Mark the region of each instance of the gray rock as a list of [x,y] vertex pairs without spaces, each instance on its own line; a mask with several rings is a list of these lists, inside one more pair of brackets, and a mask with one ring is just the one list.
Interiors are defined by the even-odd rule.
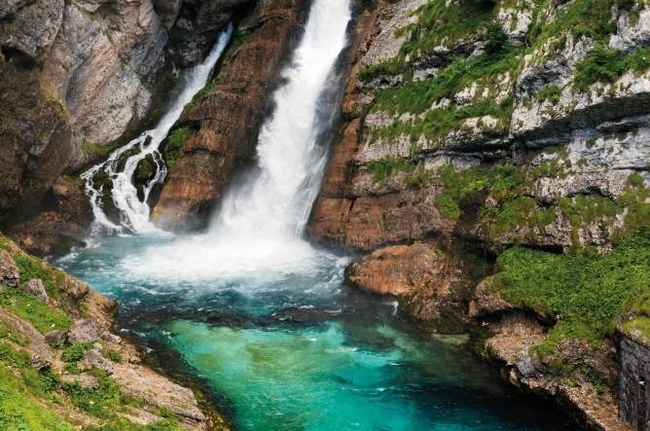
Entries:
[[19,269],[11,255],[6,251],[0,248],[0,282],[13,287],[17,286],[20,276]]
[[78,385],[84,388],[91,389],[97,389],[99,386],[99,381],[96,377],[86,374],[61,374],[61,380],[63,383],[74,384]]
[[113,334],[109,332],[104,332],[101,337],[104,341],[114,344],[121,344],[122,340],[120,336]]
[[68,333],[67,338],[70,343],[91,343],[97,341],[99,337],[95,326],[91,320],[87,319],[82,319],[74,322]]
[[[0,46],[16,49],[36,61],[40,60],[44,54],[54,41],[63,20],[64,0],[40,0],[14,11],[13,19],[0,21]],[[9,5],[3,7],[0,11],[0,17],[4,8],[5,13],[17,7],[19,2],[11,1]]]
[[36,296],[40,300],[45,303],[49,303],[49,298],[46,291],[42,279],[32,279],[20,285],[20,289],[29,294]]
[[100,369],[104,371],[109,375],[113,373],[113,365],[111,361],[103,357],[101,351],[101,347],[96,346],[86,352],[84,356],[77,364],[78,368],[83,371],[93,369]]
[[58,344],[64,342],[66,338],[66,334],[64,331],[58,330],[54,330],[45,334],[45,340],[49,345],[53,345]]
[[78,299],[82,298],[88,293],[89,289],[88,285],[74,278],[70,277],[66,277],[64,281],[58,285],[59,289],[60,289],[73,297],[73,298]]

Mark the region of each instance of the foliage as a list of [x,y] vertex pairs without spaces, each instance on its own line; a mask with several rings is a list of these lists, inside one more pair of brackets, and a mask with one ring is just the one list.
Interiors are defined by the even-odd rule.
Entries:
[[4,363],[0,363],[0,429],[5,430],[28,431],[71,431],[75,429],[72,425],[59,417],[52,408],[46,407],[43,403],[36,400],[23,380],[16,376]]
[[0,288],[0,306],[4,307],[18,316],[30,322],[42,333],[46,333],[55,329],[62,330],[67,330],[70,326],[72,322],[71,318],[62,312],[45,304],[34,296],[26,293],[21,290],[13,288]]
[[626,71],[643,71],[650,68],[650,48],[640,48],[630,52],[612,49],[602,44],[597,44],[587,58],[576,64],[576,71],[574,77],[574,86],[579,89],[584,90],[591,84],[598,82],[612,83],[622,76]]
[[109,359],[114,362],[122,362],[123,358],[122,357],[122,353],[118,350],[113,349],[109,349],[105,351],[105,356]]
[[163,153],[167,167],[172,168],[180,155],[182,147],[185,142],[194,132],[188,127],[182,127],[176,129],[170,133],[163,143]]
[[73,404],[96,417],[104,419],[110,419],[115,417],[115,413],[130,403],[130,399],[122,394],[118,385],[112,380],[103,375],[99,375],[99,386],[96,388],[87,388],[75,383],[63,383],[62,388],[71,399]]
[[547,100],[554,105],[558,103],[560,99],[562,91],[558,85],[553,83],[546,86],[539,90],[535,97],[537,101],[541,102]]
[[63,350],[62,356],[62,360],[67,363],[75,363],[82,359],[85,354],[88,350],[92,348],[92,343],[74,343]]
[[547,341],[551,346],[565,338],[583,339],[597,345],[613,328],[618,317],[630,303],[637,303],[636,296],[650,285],[650,236],[647,232],[638,234],[622,242],[611,253],[604,255],[560,255],[520,248],[512,248],[500,255],[497,261],[499,270],[496,277],[496,284],[505,298],[519,306],[526,307],[543,314],[552,314],[558,316],[558,322],[549,333]]
[[164,419],[148,425],[143,425],[135,424],[125,419],[118,418],[108,423],[98,427],[92,427],[88,428],[88,431],[182,431],[185,429],[179,425],[177,421],[170,419]]

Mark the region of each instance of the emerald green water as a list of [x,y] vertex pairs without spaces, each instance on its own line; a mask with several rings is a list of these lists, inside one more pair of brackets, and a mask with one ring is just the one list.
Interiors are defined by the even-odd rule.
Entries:
[[120,302],[119,329],[139,339],[170,373],[182,373],[201,386],[207,387],[217,408],[226,412],[236,430],[545,430],[574,430],[579,429],[552,406],[521,395],[504,384],[495,372],[469,354],[462,337],[442,337],[420,331],[397,316],[393,303],[352,290],[343,284],[343,271],[349,259],[312,249],[304,243],[286,244],[295,260],[283,260],[281,252],[265,264],[256,261],[249,267],[218,266],[208,253],[204,238],[140,237],[108,237],[91,248],[77,251],[58,261],[59,265]]

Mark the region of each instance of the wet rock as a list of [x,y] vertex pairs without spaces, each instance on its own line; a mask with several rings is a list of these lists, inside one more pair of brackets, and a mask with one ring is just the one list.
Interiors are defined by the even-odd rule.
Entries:
[[423,321],[433,321],[439,318],[444,307],[456,301],[456,295],[466,282],[466,276],[461,264],[450,255],[432,246],[422,243],[416,243],[409,246],[404,245],[387,247],[376,251],[349,266],[346,272],[346,279],[354,285],[364,290],[383,295],[391,295],[400,298],[400,303],[411,316]]
[[275,80],[284,59],[292,45],[289,34],[297,28],[305,2],[301,0],[275,0],[261,3],[259,7],[260,25],[237,50],[224,60],[217,84],[202,95],[198,102],[186,110],[181,120],[198,124],[198,131],[188,138],[183,145],[179,158],[170,171],[157,204],[153,210],[153,219],[160,226],[170,229],[195,229],[204,227],[216,201],[222,196],[224,189],[232,180],[238,168],[245,166],[253,160],[258,131],[267,113],[267,98],[275,87]]
[[20,285],[20,289],[29,294],[36,296],[40,300],[45,303],[49,303],[49,298],[46,291],[42,279],[32,279]]
[[14,260],[12,256],[6,251],[0,248],[0,283],[6,284],[6,285],[14,287],[18,284],[20,277],[19,269]]
[[68,332],[67,339],[69,343],[92,343],[98,340],[99,336],[98,335],[97,330],[93,321],[89,319],[82,319],[74,322],[72,326]]

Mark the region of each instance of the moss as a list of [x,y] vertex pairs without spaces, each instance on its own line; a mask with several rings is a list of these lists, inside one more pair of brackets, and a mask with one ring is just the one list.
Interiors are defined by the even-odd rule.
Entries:
[[172,131],[165,140],[162,147],[164,159],[167,167],[171,169],[175,164],[181,152],[183,146],[185,142],[194,132],[190,127],[181,127]]
[[640,316],[631,319],[623,323],[621,327],[625,333],[632,334],[640,338],[644,342],[650,346],[650,317],[646,316]]
[[577,255],[559,255],[520,248],[512,248],[500,255],[497,261],[499,270],[495,278],[495,284],[505,299],[519,306],[532,309],[539,313],[558,315],[558,322],[548,333],[545,351],[552,351],[559,341],[568,338],[583,339],[594,345],[598,345],[606,335],[611,333],[619,315],[638,301],[638,293],[650,286],[650,234],[640,233],[622,242],[610,254],[593,256]]

